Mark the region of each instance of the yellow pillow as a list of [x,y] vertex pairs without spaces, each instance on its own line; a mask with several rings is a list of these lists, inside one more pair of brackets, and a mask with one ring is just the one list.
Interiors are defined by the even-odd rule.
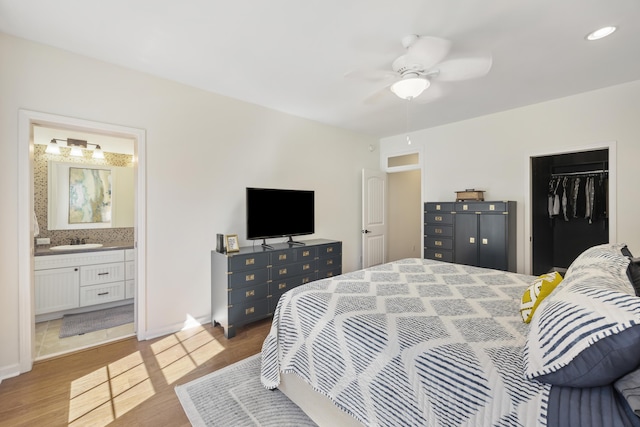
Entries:
[[520,311],[522,318],[525,323],[529,323],[531,320],[535,311],[543,299],[548,296],[563,279],[559,272],[552,272],[540,276],[531,284],[522,297]]

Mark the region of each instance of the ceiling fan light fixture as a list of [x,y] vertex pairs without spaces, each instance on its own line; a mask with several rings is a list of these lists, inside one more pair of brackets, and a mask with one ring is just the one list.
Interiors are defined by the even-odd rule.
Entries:
[[409,100],[417,97],[425,90],[430,86],[429,80],[419,77],[410,77],[408,78],[404,78],[394,83],[391,87],[390,90],[400,98]]
[[585,37],[589,41],[593,41],[601,39],[610,35],[614,32],[616,31],[617,27],[613,26],[607,26],[594,31],[590,33]]

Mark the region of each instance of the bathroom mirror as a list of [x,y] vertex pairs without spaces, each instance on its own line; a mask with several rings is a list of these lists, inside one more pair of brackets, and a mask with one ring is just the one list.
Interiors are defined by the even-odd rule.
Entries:
[[48,229],[55,230],[109,228],[134,227],[134,168],[125,167],[79,164],[48,161]]

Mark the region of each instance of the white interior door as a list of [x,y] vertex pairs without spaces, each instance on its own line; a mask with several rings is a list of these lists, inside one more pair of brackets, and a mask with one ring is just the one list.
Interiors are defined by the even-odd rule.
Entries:
[[387,231],[387,178],[386,173],[378,171],[367,170],[363,169],[362,174],[362,254],[363,259],[362,262],[364,268],[384,263],[387,257],[387,243],[386,239]]

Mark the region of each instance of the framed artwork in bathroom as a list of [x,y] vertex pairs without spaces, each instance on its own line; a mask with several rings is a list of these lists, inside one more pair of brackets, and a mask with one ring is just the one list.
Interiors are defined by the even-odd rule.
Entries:
[[237,252],[240,250],[239,243],[238,235],[236,234],[232,234],[228,235],[225,235],[226,250],[228,253],[231,252]]

